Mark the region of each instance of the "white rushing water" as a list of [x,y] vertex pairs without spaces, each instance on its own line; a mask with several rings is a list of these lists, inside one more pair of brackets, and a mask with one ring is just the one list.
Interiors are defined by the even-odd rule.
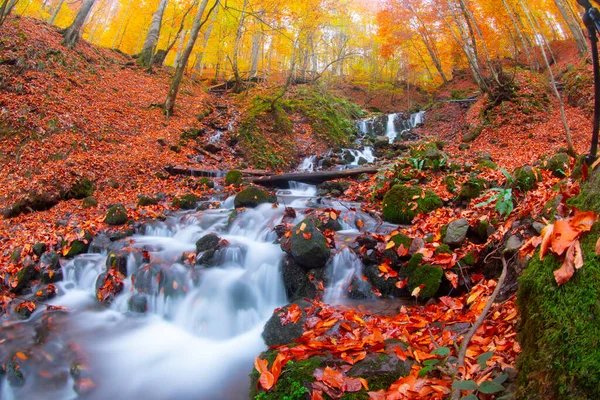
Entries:
[[[173,214],[165,222],[153,222],[145,228],[145,234],[126,239],[128,247],[147,250],[151,262],[140,262],[131,254],[127,260],[128,277],[123,290],[108,307],[99,306],[95,297],[96,280],[106,269],[107,254],[88,254],[77,257],[63,267],[65,280],[57,284],[60,295],[49,303],[69,308],[69,327],[63,334],[68,342],[79,348],[89,362],[96,388],[85,398],[94,399],[244,399],[248,397],[249,377],[254,358],[266,349],[261,335],[264,324],[275,309],[287,303],[280,267],[284,254],[275,240],[274,227],[282,222],[285,206],[294,207],[298,213],[293,223],[301,221],[308,201],[315,201],[315,186],[291,182],[290,189],[278,191],[280,206],[274,208],[270,203],[245,210],[228,223],[233,199],[224,200],[221,209]],[[326,300],[335,303],[343,301],[352,277],[360,274],[361,262],[351,250],[340,244],[328,264],[331,284],[325,291]],[[217,266],[201,269],[199,277],[193,275],[191,268],[180,262],[182,253],[194,251],[197,239],[214,231],[229,244],[216,254]],[[78,396],[72,389],[73,379],[69,377],[65,385],[50,393],[46,388],[36,386],[35,380],[26,380],[24,387],[13,387],[3,377],[0,381],[0,395],[2,399],[72,399]],[[354,227],[357,217],[365,221],[365,229],[375,230],[376,221],[347,205],[329,203],[322,206],[341,210],[342,240],[359,234]],[[148,295],[147,314],[138,314],[128,311],[128,303],[145,277],[149,277],[147,284],[156,291]]]
[[386,132],[386,136],[389,138],[389,143],[393,143],[396,138],[397,134],[395,126],[395,121],[398,115],[396,114],[389,114],[387,118]]

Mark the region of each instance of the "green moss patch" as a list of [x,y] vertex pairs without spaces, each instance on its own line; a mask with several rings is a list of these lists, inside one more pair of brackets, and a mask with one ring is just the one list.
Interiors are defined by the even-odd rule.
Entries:
[[442,207],[443,204],[441,200],[434,192],[416,187],[411,187],[403,185],[394,185],[386,194],[383,201],[383,219],[388,222],[399,224],[410,224],[415,217],[421,213],[428,213],[438,208]]

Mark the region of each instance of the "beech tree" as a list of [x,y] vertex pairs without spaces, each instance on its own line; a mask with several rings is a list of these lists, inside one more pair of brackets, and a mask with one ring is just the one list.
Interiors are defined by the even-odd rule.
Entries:
[[184,73],[186,67],[198,36],[201,29],[209,19],[210,15],[218,5],[220,0],[215,0],[214,4],[208,11],[207,15],[203,18],[203,16],[208,4],[208,0],[203,0],[199,7],[194,20],[189,39],[182,54],[176,69],[165,103],[165,113],[169,116],[172,114],[179,89]]
[[143,48],[138,59],[138,65],[148,68],[151,66],[160,34],[163,16],[169,0],[160,0],[158,7],[153,16],[152,21],[147,33]]
[[82,5],[73,22],[69,27],[64,30],[63,35],[63,39],[62,44],[68,47],[74,47],[79,39],[81,34],[81,30],[96,0],[84,0],[83,5]]

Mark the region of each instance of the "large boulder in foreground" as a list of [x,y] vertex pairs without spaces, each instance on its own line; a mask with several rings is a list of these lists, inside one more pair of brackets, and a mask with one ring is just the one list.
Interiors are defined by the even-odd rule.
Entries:
[[[552,273],[561,267],[562,262],[553,255],[547,255],[541,262],[538,252],[532,257],[522,275],[517,296],[517,304],[521,317],[518,340],[522,350],[517,362],[519,373],[517,398],[538,399],[600,399],[600,347],[597,342],[600,337],[600,266],[600,256],[596,255],[596,245],[600,231],[600,224],[596,223],[592,231],[582,235],[581,244],[584,266],[575,272],[573,277],[559,288]],[[581,195],[571,203],[583,210],[600,212],[600,172],[596,171],[583,187]]]
[[303,267],[307,270],[325,267],[331,252],[327,244],[327,240],[317,227],[317,221],[312,218],[307,218],[295,226],[292,230],[290,237],[281,242],[281,246],[282,250],[291,255],[294,261]]
[[442,207],[443,204],[441,200],[434,192],[416,187],[412,187],[398,184],[392,187],[386,194],[383,201],[383,219],[388,222],[398,224],[410,224],[417,215],[423,213],[428,213],[438,208]]

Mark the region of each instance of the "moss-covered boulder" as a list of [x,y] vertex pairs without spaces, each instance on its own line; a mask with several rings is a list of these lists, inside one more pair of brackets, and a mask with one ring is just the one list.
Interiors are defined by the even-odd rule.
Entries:
[[[406,376],[410,373],[412,366],[412,362],[408,360],[402,361],[396,355],[392,355],[385,353],[369,353],[364,359],[356,363],[347,374],[350,377],[364,378],[368,381],[370,391],[387,390],[389,386],[401,377]],[[392,345],[397,345],[406,350],[406,345],[401,342],[397,342],[397,344],[392,343]]]
[[127,211],[125,207],[121,204],[112,205],[108,210],[104,220],[105,223],[112,226],[117,226],[125,224],[127,221]]
[[91,196],[88,196],[82,200],[82,208],[91,208],[96,207],[98,206],[98,202],[95,197]]
[[231,170],[226,174],[225,179],[225,184],[226,186],[233,185],[240,185],[242,182],[242,176],[243,178],[241,171],[237,170]]
[[444,273],[442,268],[438,266],[424,265],[415,269],[415,270],[409,278],[408,285],[409,289],[412,293],[414,289],[422,285],[424,285],[420,291],[418,297],[420,299],[428,299],[436,295],[441,284],[442,277]]
[[[293,343],[303,335],[303,326],[306,321],[306,315],[304,308],[312,306],[311,304],[303,300],[299,300],[298,302],[289,304],[275,311],[265,325],[262,336],[267,346],[278,346]],[[299,310],[301,314],[296,322],[288,321],[284,324],[282,320],[292,307],[295,311]]]
[[399,224],[410,224],[415,217],[421,213],[428,213],[438,208],[442,207],[443,204],[441,200],[434,192],[416,187],[401,185],[395,185],[387,192],[383,200],[383,219],[388,222]]
[[544,165],[544,169],[551,171],[554,176],[560,178],[565,177],[567,172],[569,168],[570,160],[568,154],[564,153],[558,153],[547,160]]
[[47,250],[47,247],[45,243],[41,242],[34,244],[32,248],[33,253],[39,257],[41,257],[43,253]]
[[36,268],[34,263],[30,261],[28,262],[26,261],[21,269],[17,272],[11,277],[9,287],[11,292],[15,294],[20,294],[31,286],[31,281],[39,278],[39,272]]
[[294,261],[303,267],[308,270],[318,268],[324,268],[330,256],[331,251],[328,246],[326,238],[319,230],[314,218],[307,218],[295,226],[292,230],[291,236],[282,242],[281,245],[282,250],[291,255]]
[[96,188],[93,181],[86,177],[81,177],[75,181],[66,197],[68,198],[81,199],[92,196]]
[[[600,399],[600,347],[598,343],[600,335],[600,257],[596,253],[596,243],[600,234],[600,224],[597,223],[590,232],[583,235],[581,242],[584,264],[569,281],[558,287],[553,274],[563,263],[552,255],[547,255],[542,262],[537,254],[530,260],[520,279],[517,302],[521,317],[518,338],[522,350],[517,363],[519,372],[518,397],[532,399]],[[600,171],[595,171],[583,186],[581,194],[570,203],[584,211],[600,212]]]
[[193,194],[188,194],[173,198],[172,203],[173,207],[183,210],[194,210],[197,204],[201,199],[197,196]]
[[147,206],[156,205],[158,204],[158,199],[154,197],[142,195],[138,197],[137,205],[143,207]]
[[559,287],[555,281],[553,272],[561,267],[561,262],[552,255],[548,255],[540,262],[538,253],[532,258],[520,279],[520,285],[517,297],[517,303],[521,316],[518,338],[522,351],[518,359],[519,381],[518,397],[530,399],[600,399],[600,347],[598,343],[600,335],[600,256],[595,256],[595,245],[600,231],[597,226],[584,236],[581,242],[585,264],[583,268],[577,270],[570,281]]
[[458,196],[458,200],[464,200],[468,201],[480,197],[482,193],[485,188],[487,183],[484,179],[475,178],[471,178],[463,184],[460,192]]
[[208,178],[204,177],[199,180],[199,184],[208,188],[214,188],[215,185],[213,180],[212,180]]
[[205,235],[199,239],[196,243],[196,251],[199,253],[211,250],[216,250],[219,243],[221,239],[219,237],[216,233],[210,233]]
[[541,178],[539,173],[534,167],[530,166],[525,166],[515,170],[513,176],[513,182],[512,187],[521,191],[526,192],[536,187],[538,182]]
[[242,207],[252,208],[257,207],[258,205],[270,202],[273,203],[275,199],[269,195],[269,193],[262,189],[254,186],[250,186],[237,194],[234,200],[234,208],[244,208]]
[[43,283],[54,283],[63,280],[63,275],[59,260],[59,256],[55,251],[50,251],[43,254],[40,258],[39,268],[40,272],[41,279]]

